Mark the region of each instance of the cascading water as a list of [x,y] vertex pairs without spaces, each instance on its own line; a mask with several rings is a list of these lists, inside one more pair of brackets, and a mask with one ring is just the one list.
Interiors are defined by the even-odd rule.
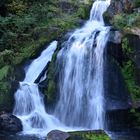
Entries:
[[15,103],[15,107],[13,112],[17,117],[21,119],[23,126],[23,133],[31,134],[36,133],[43,133],[43,129],[45,132],[44,131],[45,134],[49,131],[56,127],[55,125],[61,126],[60,122],[54,117],[53,116],[46,113],[43,101],[43,96],[42,98],[40,91],[39,93],[38,85],[34,83],[37,78],[49,61],[51,61],[52,56],[57,46],[57,41],[53,41],[42,53],[39,57],[32,62],[26,72],[26,74],[25,78],[23,82],[20,82],[20,86],[19,88],[15,94],[15,98],[16,102]]
[[109,0],[104,1],[96,1],[93,5],[90,14],[90,18],[87,22],[82,28],[75,31],[64,44],[64,46],[58,54],[57,59],[59,70],[59,79],[58,83],[60,97],[52,115],[47,114],[44,107],[43,98],[40,93],[37,84],[35,84],[35,81],[43,70],[49,61],[50,61],[58,43],[55,41],[46,49],[45,49],[41,55],[30,64],[28,69],[27,69],[25,78],[23,82],[20,82],[20,86],[15,95],[15,101],[16,99],[15,107],[13,112],[16,116],[20,118],[23,124],[23,132],[29,134],[38,133],[42,134],[44,132],[45,134],[52,129],[69,130],[82,128],[87,129],[100,129],[104,128],[104,103],[103,68],[103,60],[104,50],[107,41],[110,28],[105,26],[103,20],[103,14],[106,10],[109,5]]
[[64,48],[59,52],[57,60],[61,68],[58,68],[59,74],[59,85],[58,85],[60,97],[55,109],[54,114],[61,121],[65,124],[69,126],[77,126],[84,127],[92,129],[104,129],[104,97],[103,74],[103,62],[104,50],[109,34],[110,27],[105,27],[103,20],[103,14],[109,6],[109,1],[96,1],[93,5],[92,10],[91,8],[90,18],[83,28],[76,30],[69,38],[64,44]]

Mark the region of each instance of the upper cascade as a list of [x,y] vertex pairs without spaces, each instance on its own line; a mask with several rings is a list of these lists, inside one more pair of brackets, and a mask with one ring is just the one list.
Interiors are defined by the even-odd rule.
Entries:
[[98,0],[94,2],[92,8],[90,12],[90,21],[98,21],[102,23],[104,23],[103,18],[103,13],[106,11],[110,4],[111,0],[101,1],[102,0]]

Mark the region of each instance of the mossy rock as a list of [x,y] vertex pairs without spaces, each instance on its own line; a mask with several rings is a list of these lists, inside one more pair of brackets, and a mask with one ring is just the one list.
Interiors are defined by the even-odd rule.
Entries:
[[71,137],[67,140],[110,140],[109,136],[103,131],[101,130],[94,130],[92,131],[81,131],[73,132],[69,132],[70,136]]
[[48,133],[47,138],[47,140],[110,140],[109,136],[103,131],[102,130],[98,130],[84,131],[79,131],[69,132],[65,132],[58,130],[52,130],[52,131]]

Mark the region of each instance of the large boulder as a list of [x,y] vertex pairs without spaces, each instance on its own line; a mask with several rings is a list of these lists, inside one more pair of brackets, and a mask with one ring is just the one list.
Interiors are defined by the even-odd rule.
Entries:
[[5,133],[12,133],[12,134],[22,131],[22,125],[20,119],[19,119],[15,116],[11,114],[8,114],[4,112],[1,112],[0,117],[0,132]]
[[52,131],[48,133],[47,138],[47,140],[66,140],[71,136],[66,132],[65,132],[58,130],[52,130]]

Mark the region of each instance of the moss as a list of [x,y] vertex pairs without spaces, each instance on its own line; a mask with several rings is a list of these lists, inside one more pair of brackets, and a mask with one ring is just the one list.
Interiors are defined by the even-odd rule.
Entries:
[[57,99],[56,91],[57,87],[56,78],[56,72],[55,71],[56,67],[55,62],[57,54],[60,49],[59,46],[53,55],[52,60],[49,64],[48,66],[47,79],[47,87],[44,91],[45,95],[47,99],[47,104],[50,104],[55,103],[56,97]]
[[139,100],[140,98],[140,87],[136,85],[135,81],[135,77],[134,72],[135,71],[134,67],[135,67],[131,57],[130,57],[132,53],[132,49],[130,48],[129,43],[127,38],[124,38],[122,42],[122,45],[123,53],[125,53],[126,59],[123,64],[122,71],[123,76],[128,90],[131,95],[132,98],[135,102],[135,100]]
[[136,12],[134,12],[130,14],[124,13],[122,13],[114,15],[112,20],[111,21],[112,25],[113,25],[120,30],[125,33],[131,33],[131,29],[135,27],[140,28],[140,14]]
[[124,68],[123,66],[122,71],[126,84],[127,88],[129,92],[130,94],[131,92],[131,96],[134,101],[137,100],[139,100],[140,98],[140,87],[136,85],[134,77],[134,65],[130,59],[129,61],[128,61],[124,63]]
[[70,135],[71,137],[67,140],[110,140],[110,139],[104,132],[100,131],[101,132],[97,131],[92,131],[94,132],[90,131],[85,132],[87,131],[83,132],[71,132]]
[[51,81],[48,81],[48,86],[46,94],[45,94],[47,98],[47,104],[49,104],[53,102],[55,98],[55,93],[56,89],[55,84],[53,80],[49,80]]

